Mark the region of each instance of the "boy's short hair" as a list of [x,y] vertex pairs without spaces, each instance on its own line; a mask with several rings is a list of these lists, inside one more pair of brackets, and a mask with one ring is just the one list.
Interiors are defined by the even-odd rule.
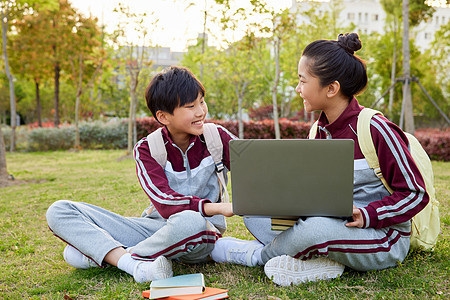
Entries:
[[196,100],[200,93],[203,98],[205,95],[205,89],[202,84],[191,71],[184,67],[172,66],[163,70],[154,76],[146,89],[145,96],[148,107],[157,121],[156,112],[159,110],[173,114],[174,108],[183,106]]

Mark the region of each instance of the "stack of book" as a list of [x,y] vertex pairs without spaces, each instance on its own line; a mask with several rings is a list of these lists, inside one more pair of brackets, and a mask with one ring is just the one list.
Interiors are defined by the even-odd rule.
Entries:
[[276,217],[271,218],[271,230],[279,231],[283,231],[290,228],[298,221],[299,217]]
[[228,290],[217,288],[207,287],[205,286],[204,275],[200,273],[181,275],[165,279],[157,280],[151,282],[149,290],[143,291],[143,298],[166,300],[196,300],[194,299],[209,300],[228,298]]

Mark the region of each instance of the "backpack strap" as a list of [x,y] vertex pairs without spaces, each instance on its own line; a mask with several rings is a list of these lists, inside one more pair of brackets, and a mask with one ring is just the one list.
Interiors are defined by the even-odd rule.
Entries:
[[[216,125],[212,123],[205,123],[203,136],[204,135],[207,148],[213,159],[215,164],[216,173],[218,177],[220,189],[220,195],[224,197],[224,202],[229,203],[229,196],[226,183],[223,172],[224,166],[222,161],[223,153],[223,144]],[[164,170],[167,160],[167,154],[164,141],[162,135],[162,128],[158,128],[147,136],[147,139],[152,157],[162,166]]]
[[149,146],[150,152],[152,156],[161,166],[164,170],[167,160],[167,154],[164,141],[162,135],[162,128],[158,128],[147,136],[147,141]]
[[378,158],[373,142],[370,130],[370,122],[373,116],[377,114],[382,115],[382,113],[376,110],[368,108],[364,108],[360,113],[358,117],[357,125],[357,129],[358,141],[361,151],[368,163],[370,168],[374,170],[375,174],[382,182],[388,191],[392,194],[394,192],[388,184],[381,171]]
[[203,135],[204,136],[207,148],[213,159],[215,164],[216,172],[219,180],[220,190],[221,190],[220,194],[224,196],[224,202],[229,204],[229,195],[227,189],[227,184],[226,184],[223,172],[224,166],[222,161],[223,153],[223,144],[219,133],[217,127],[214,123],[207,123],[203,125],[204,130]]
[[315,139],[316,134],[317,136],[318,124],[318,120],[316,120],[311,127],[309,132],[308,139]]

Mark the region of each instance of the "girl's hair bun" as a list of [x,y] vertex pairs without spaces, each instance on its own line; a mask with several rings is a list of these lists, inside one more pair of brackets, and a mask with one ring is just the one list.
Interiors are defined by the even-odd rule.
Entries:
[[339,46],[340,46],[348,52],[353,55],[355,51],[361,50],[362,46],[361,42],[357,33],[346,33],[344,34],[339,34],[337,42]]

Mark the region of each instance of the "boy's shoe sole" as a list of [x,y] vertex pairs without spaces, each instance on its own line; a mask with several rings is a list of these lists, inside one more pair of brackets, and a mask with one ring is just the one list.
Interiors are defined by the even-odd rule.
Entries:
[[93,260],[87,257],[70,245],[66,245],[63,252],[63,256],[65,261],[70,265],[75,268],[80,269],[87,269],[93,267],[100,267]]
[[344,265],[324,257],[304,261],[286,255],[282,255],[271,259],[265,264],[264,269],[266,275],[275,283],[281,286],[288,286],[292,284],[296,285],[310,281],[325,280],[339,277],[344,271]]

